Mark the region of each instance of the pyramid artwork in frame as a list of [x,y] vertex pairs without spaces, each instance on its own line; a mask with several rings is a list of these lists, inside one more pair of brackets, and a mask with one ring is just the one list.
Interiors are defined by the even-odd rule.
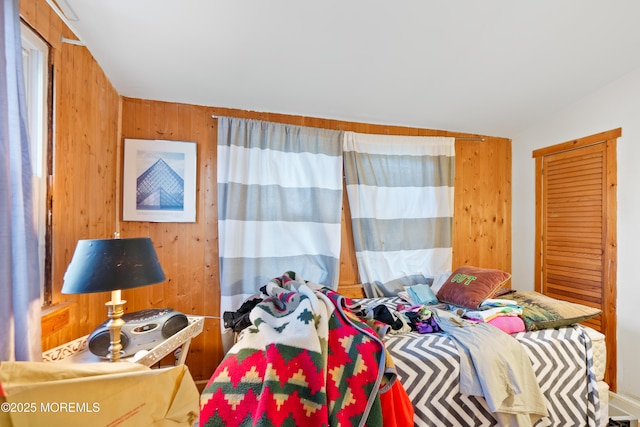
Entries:
[[196,159],[197,143],[187,142],[155,140],[124,139],[123,203],[123,221],[169,222],[196,222]]

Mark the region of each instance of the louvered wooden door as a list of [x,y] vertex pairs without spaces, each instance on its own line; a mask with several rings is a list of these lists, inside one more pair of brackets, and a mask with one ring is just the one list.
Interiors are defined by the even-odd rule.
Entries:
[[615,390],[616,324],[615,316],[616,222],[615,177],[616,173],[615,142],[620,133],[619,129],[535,151],[537,175],[536,182],[536,207],[537,211],[536,234],[536,267],[535,290],[548,296],[602,309],[601,315],[584,323],[605,334],[607,339],[608,365],[606,378],[611,388]]
[[[542,256],[544,261],[544,267],[542,273],[541,290],[545,295],[602,309],[604,282],[603,278],[604,248],[603,228],[606,217],[606,207],[603,202],[604,182],[604,156],[603,143],[591,146],[547,156],[544,160],[543,199],[544,212]],[[595,329],[601,330],[601,316],[586,322]]]

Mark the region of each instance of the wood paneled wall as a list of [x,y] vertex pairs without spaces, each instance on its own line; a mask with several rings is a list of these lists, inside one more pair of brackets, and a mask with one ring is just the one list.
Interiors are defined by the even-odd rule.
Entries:
[[62,38],[76,39],[74,35],[52,10],[45,0],[20,0],[21,18],[37,32],[50,46],[50,61],[52,65],[53,105],[52,129],[53,135],[53,158],[51,188],[53,217],[52,222],[52,303],[73,302],[68,311],[63,314],[68,317],[68,322],[51,321],[58,326],[43,339],[43,349],[47,349],[86,334],[105,319],[106,311],[104,304],[109,298],[104,294],[76,295],[60,295],[64,273],[79,239],[111,237],[115,229],[116,209],[117,143],[119,139],[120,97],[102,70],[85,47],[61,42]]
[[[211,115],[241,117],[306,126],[379,134],[469,137],[479,136],[453,132],[347,122],[323,119],[133,99],[120,97],[85,47],[59,43],[61,35],[72,38],[71,34],[50,9],[45,0],[20,0],[22,17],[52,45],[54,67],[55,117],[53,200],[53,303],[72,301],[68,325],[43,338],[43,347],[47,349],[88,333],[106,318],[104,303],[110,296],[103,294],[73,296],[60,294],[64,273],[79,239],[111,237],[118,230],[122,237],[147,236],[152,238],[167,278],[165,283],[123,292],[128,312],[154,307],[171,307],[182,312],[207,316],[204,333],[192,342],[187,363],[195,380],[206,381],[222,358],[222,347],[220,342],[216,164],[217,122]],[[453,255],[453,267],[464,264],[511,270],[511,143],[509,139],[484,136],[484,141],[460,140],[456,141],[456,180]],[[120,205],[122,150],[124,138],[192,141],[198,143],[197,188],[197,218],[195,223],[165,223],[123,222]],[[340,279],[340,285],[358,283],[358,278],[348,205],[344,203]]]
[[151,307],[171,307],[184,313],[211,316],[205,319],[204,333],[192,341],[187,363],[194,378],[201,380],[207,379],[222,358],[220,330],[217,213],[216,154],[217,148],[216,141],[217,127],[211,116],[211,108],[124,98],[122,109],[122,145],[125,138],[197,142],[197,170],[196,223],[174,223],[120,222],[121,237],[147,236],[152,239],[157,249],[159,258],[167,279],[164,283],[128,291],[125,296],[128,301],[127,310],[133,311]]

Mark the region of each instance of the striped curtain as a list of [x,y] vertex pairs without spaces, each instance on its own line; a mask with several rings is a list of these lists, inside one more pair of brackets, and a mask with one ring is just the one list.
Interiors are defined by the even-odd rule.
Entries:
[[235,118],[221,117],[218,121],[218,143],[217,162],[221,313],[237,310],[245,298],[254,294],[271,279],[277,277],[288,271],[294,271],[301,278],[336,289],[338,281],[341,231],[342,185],[342,132]]
[[441,273],[451,270],[454,193],[455,153],[454,138],[438,137],[412,137],[364,134],[348,132],[344,136],[344,157],[347,192],[352,218],[353,232],[359,275],[368,296],[394,295],[404,287],[420,283],[428,283]]

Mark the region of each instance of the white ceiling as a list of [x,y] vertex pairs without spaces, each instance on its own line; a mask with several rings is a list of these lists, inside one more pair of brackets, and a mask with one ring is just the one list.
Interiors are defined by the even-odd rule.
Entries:
[[57,0],[68,3],[79,19],[70,22],[121,95],[128,97],[363,122],[447,130],[508,137],[640,66],[640,1],[636,0],[396,0],[268,0]]

